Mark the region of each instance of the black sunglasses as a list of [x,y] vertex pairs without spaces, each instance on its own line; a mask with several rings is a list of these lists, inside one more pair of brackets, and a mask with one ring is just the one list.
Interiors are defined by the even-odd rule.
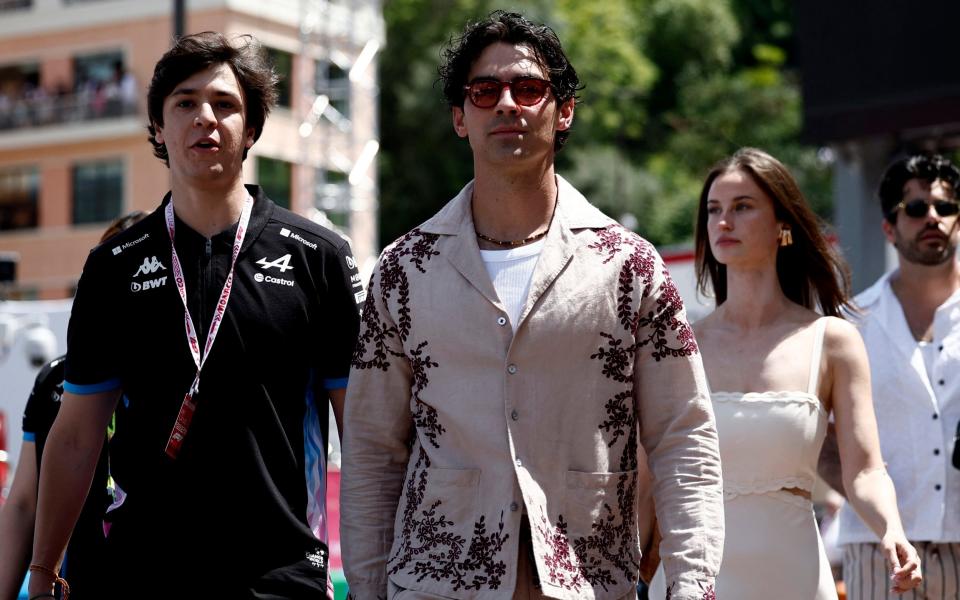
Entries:
[[946,217],[956,215],[960,212],[960,205],[957,201],[941,200],[937,200],[928,203],[926,200],[918,198],[910,201],[902,201],[895,206],[890,212],[892,216],[902,207],[906,216],[913,218],[917,218],[924,217],[928,212],[930,204],[932,205],[939,216]]
[[521,77],[508,81],[503,81],[492,79],[476,79],[463,87],[472,104],[478,108],[491,108],[498,103],[505,87],[509,87],[512,98],[518,104],[522,106],[533,106],[540,102],[552,86],[551,81],[534,77]]

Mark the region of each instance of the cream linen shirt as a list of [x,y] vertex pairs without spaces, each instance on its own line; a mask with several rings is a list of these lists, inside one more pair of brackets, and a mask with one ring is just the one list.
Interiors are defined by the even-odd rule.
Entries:
[[384,250],[372,278],[347,393],[341,493],[342,556],[352,597],[361,600],[387,598],[387,577],[400,587],[455,598],[511,599],[515,588],[518,542],[524,506],[529,519],[535,563],[544,594],[550,598],[623,598],[637,584],[641,537],[650,526],[640,497],[649,496],[649,481],[638,474],[638,441],[648,453],[658,520],[664,538],[660,549],[673,600],[710,598],[722,551],[724,522],[718,438],[700,357],[677,290],[655,248],[599,211],[559,176],[558,204],[515,335],[482,261],[470,210],[472,183],[434,217]]
[[[850,315],[860,330],[869,356],[872,386],[872,397],[877,419],[882,456],[895,486],[900,515],[908,539],[915,542],[960,542],[960,471],[952,466],[951,461],[960,414],[960,291],[956,292],[936,310],[933,322],[933,344],[935,353],[931,374],[927,370],[922,349],[911,332],[900,303],[890,287],[889,272],[854,300],[863,313]],[[876,536],[847,504],[842,509],[839,526],[839,544],[877,542]]]

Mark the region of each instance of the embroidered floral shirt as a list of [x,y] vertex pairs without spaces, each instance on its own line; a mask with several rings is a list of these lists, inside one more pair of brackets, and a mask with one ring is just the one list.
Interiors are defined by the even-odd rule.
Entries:
[[528,516],[537,571],[544,595],[555,598],[622,598],[637,584],[639,559],[637,497],[650,480],[638,476],[638,441],[648,453],[662,542],[661,554],[673,599],[701,599],[712,586],[720,562],[723,539],[722,489],[717,436],[698,350],[677,290],[652,245],[602,214],[560,176],[558,204],[515,334],[480,257],[470,210],[471,183],[437,215],[384,250],[371,281],[348,388],[341,494],[342,555],[352,596],[360,600],[387,598],[387,578],[400,587],[456,598],[513,598],[521,517]]

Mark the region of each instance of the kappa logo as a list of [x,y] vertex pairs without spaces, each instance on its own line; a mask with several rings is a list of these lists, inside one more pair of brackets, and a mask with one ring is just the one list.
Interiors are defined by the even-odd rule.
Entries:
[[145,275],[152,274],[160,270],[166,270],[166,267],[154,256],[145,259],[133,276],[134,277]]
[[290,264],[291,254],[288,254],[269,262],[265,256],[256,262],[263,269],[278,268],[282,274],[288,270],[292,270],[294,268]]
[[158,278],[151,279],[140,282],[132,281],[130,287],[131,291],[138,292],[158,288],[165,285],[167,280],[166,276]]
[[311,552],[306,553],[305,558],[310,562],[312,566],[319,569],[324,567],[326,563],[325,555],[322,549],[318,548]]

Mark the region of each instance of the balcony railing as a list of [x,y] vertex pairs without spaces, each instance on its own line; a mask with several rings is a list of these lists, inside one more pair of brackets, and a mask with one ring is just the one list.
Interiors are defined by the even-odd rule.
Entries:
[[13,99],[0,94],[0,131],[22,128],[71,123],[118,117],[137,114],[137,106],[135,102],[125,101],[118,97],[107,97],[94,93],[81,92],[77,93],[53,95],[35,94],[30,97],[24,97]]

